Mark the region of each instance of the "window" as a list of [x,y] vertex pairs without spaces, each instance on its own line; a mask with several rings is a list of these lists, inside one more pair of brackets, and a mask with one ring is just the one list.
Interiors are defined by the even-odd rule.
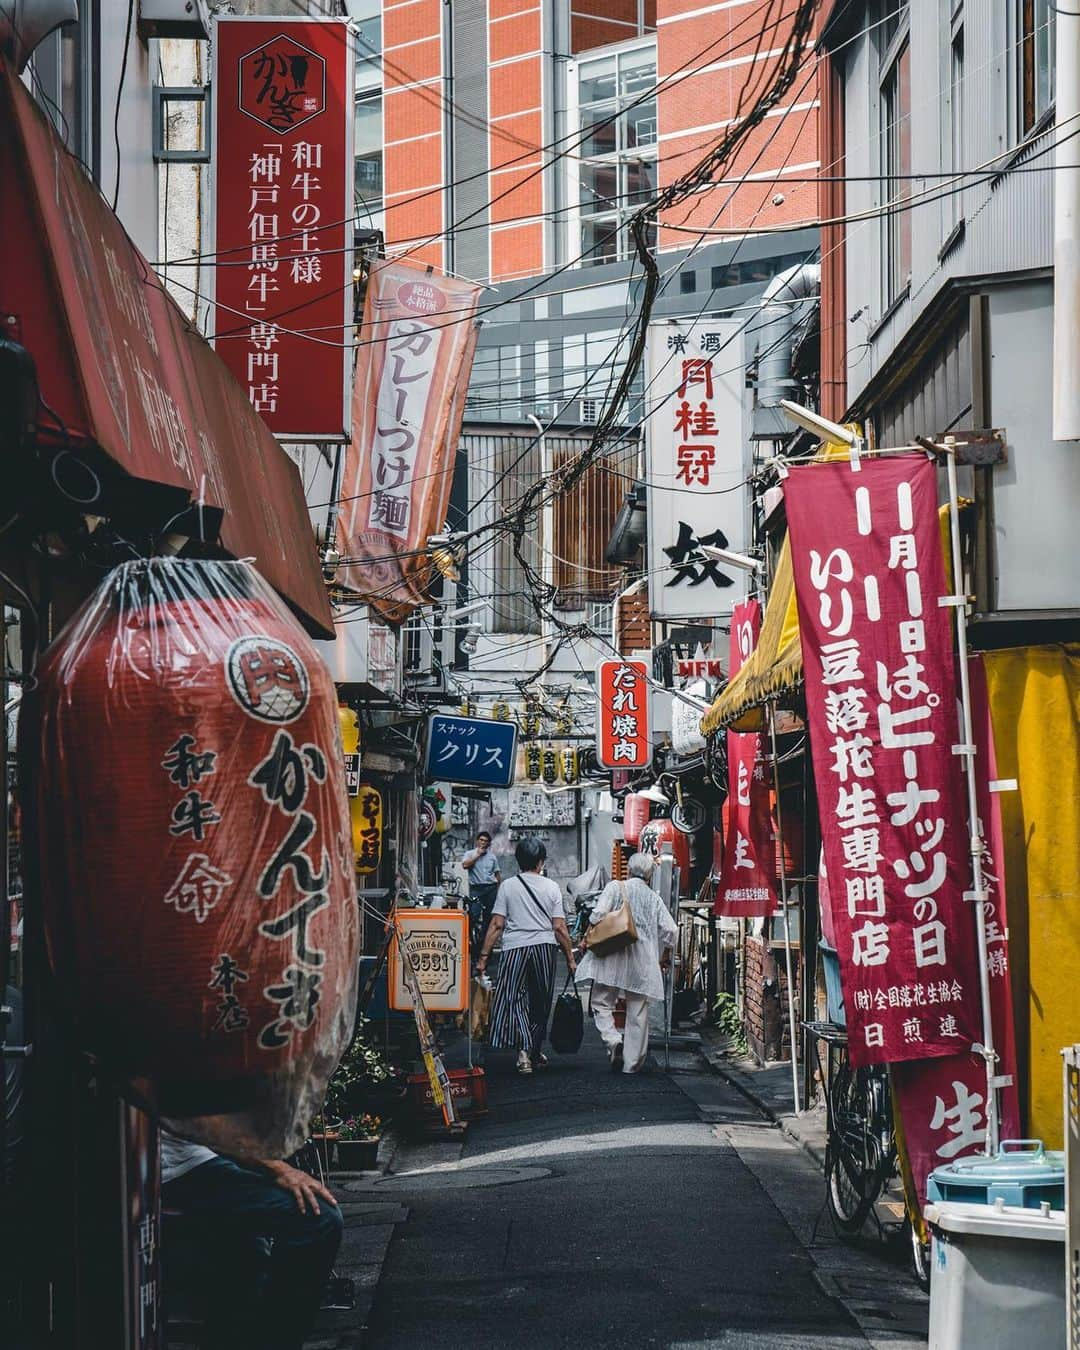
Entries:
[[381,229],[383,196],[382,101],[381,92],[377,90],[362,96],[358,91],[355,107],[355,133],[354,144],[355,166],[355,198],[358,229]]
[[908,16],[906,5],[901,8],[887,0],[881,38],[888,43],[881,48],[879,115],[882,175],[886,210],[883,221],[885,301],[887,307],[899,298],[908,286],[911,269],[911,213],[907,203],[911,188],[910,55]]
[[689,294],[695,292],[696,288],[696,274],[692,271],[680,271],[680,294]]
[[466,417],[471,420],[514,421],[523,420],[526,411],[531,411],[531,404],[523,406],[521,372],[521,349],[517,344],[498,346],[480,346],[475,354],[466,403]]
[[[581,161],[578,172],[578,193],[580,217],[580,250],[584,266],[627,259],[635,250],[628,222],[637,208],[656,194],[656,102],[652,92],[656,81],[655,47],[641,47],[582,62],[578,70],[578,100],[581,137]],[[650,227],[650,243],[656,232]]]
[[[963,99],[964,59],[964,35],[962,9],[953,21],[949,57],[947,108],[948,141],[947,146],[949,172],[956,177],[965,170]],[[950,194],[946,199],[946,218],[950,228],[955,228],[963,218],[962,178],[959,182],[950,184]]]
[[1017,72],[1019,81],[1018,100],[1020,138],[1026,136],[1038,126],[1053,106],[1055,67],[1055,8],[1053,0],[1016,0],[1017,10],[1016,26],[1018,51]]
[[735,262],[727,265],[718,265],[711,268],[710,283],[713,290],[752,283],[759,284],[767,283],[776,275],[792,266],[800,265],[808,261],[809,254],[804,253]]
[[[616,386],[626,361],[627,342],[620,343],[620,330],[613,329],[568,336],[563,341],[563,375],[562,384],[567,418],[591,424],[598,420]],[[629,392],[629,397],[619,420],[624,423],[638,421],[642,415],[643,374],[640,366]]]
[[352,0],[348,11],[356,27],[357,57],[355,76],[355,111],[354,134],[355,179],[354,193],[358,229],[381,229],[383,201],[383,139],[381,45],[381,0]]

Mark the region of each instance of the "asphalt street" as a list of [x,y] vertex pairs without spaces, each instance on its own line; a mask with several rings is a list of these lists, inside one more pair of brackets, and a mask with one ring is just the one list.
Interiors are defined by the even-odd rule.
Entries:
[[408,1220],[397,1227],[380,1279],[365,1344],[381,1350],[417,1350],[421,1347],[595,1347],[600,1350],[655,1346],[684,1350],[720,1347],[791,1348],[921,1344],[903,1330],[904,1284],[883,1262],[869,1264],[870,1321],[883,1319],[884,1335],[864,1334],[835,1280],[809,1250],[812,1240],[850,1276],[851,1264],[813,1227],[822,1195],[821,1174],[732,1088],[714,1077],[693,1054],[676,1054],[665,1074],[661,1044],[648,1072],[635,1077],[611,1073],[598,1036],[589,1025],[581,1052],[529,1077],[516,1076],[509,1061],[488,1057],[490,1115],[472,1125],[464,1144],[435,1143],[404,1149],[377,1190],[408,1207]]

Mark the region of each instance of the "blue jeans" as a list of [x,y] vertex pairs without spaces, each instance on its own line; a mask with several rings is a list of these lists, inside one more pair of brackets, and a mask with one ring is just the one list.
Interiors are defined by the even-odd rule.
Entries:
[[189,1225],[205,1226],[205,1272],[206,1330],[202,1346],[207,1350],[299,1350],[314,1321],[341,1239],[344,1224],[338,1208],[320,1200],[320,1214],[301,1213],[294,1198],[264,1175],[222,1158],[213,1158],[163,1185],[162,1206],[181,1211]]

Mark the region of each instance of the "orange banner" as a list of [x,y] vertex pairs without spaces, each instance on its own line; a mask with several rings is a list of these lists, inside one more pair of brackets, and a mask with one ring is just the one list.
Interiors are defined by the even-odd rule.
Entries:
[[354,382],[352,433],[340,489],[339,546],[343,559],[340,580],[367,600],[384,618],[398,623],[429,600],[428,590],[437,572],[425,548],[427,539],[444,528],[452,483],[454,460],[477,335],[475,315],[481,287],[396,262],[375,262],[370,275]]

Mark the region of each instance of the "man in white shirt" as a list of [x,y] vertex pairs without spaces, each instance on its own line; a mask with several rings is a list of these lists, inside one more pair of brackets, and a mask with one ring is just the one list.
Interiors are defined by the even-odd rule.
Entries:
[[462,866],[468,874],[469,887],[470,943],[474,956],[478,949],[488,925],[500,883],[502,879],[497,857],[491,849],[492,837],[487,831],[481,831],[476,835],[475,848],[462,857]]
[[205,1223],[207,1317],[202,1350],[300,1350],[314,1320],[331,1273],[343,1231],[341,1213],[331,1192],[313,1177],[279,1160],[246,1160],[242,1165],[205,1147],[182,1139],[163,1128],[161,1134],[162,1209],[180,1211],[189,1222]]

